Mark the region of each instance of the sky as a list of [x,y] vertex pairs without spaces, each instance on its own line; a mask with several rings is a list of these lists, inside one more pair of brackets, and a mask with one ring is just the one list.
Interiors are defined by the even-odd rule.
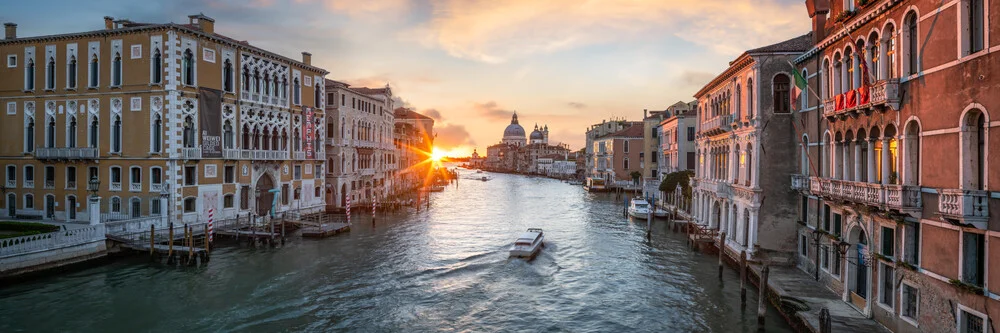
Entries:
[[488,146],[499,142],[514,110],[528,134],[535,124],[549,126],[551,143],[565,143],[572,149],[582,149],[586,127],[612,117],[641,120],[644,110],[662,110],[678,101],[693,101],[693,94],[745,50],[786,40],[809,32],[810,22],[802,0],[324,0],[153,0],[131,1],[94,0],[24,1],[3,0],[0,21],[18,23],[18,35],[23,37],[102,29],[104,16],[150,23],[187,22],[187,15],[202,13],[216,20],[216,32],[297,60],[303,50],[313,54],[313,65],[329,70],[328,78],[358,86],[381,87],[388,83],[402,104],[435,119],[436,146],[454,156],[466,156],[476,147],[483,154]]

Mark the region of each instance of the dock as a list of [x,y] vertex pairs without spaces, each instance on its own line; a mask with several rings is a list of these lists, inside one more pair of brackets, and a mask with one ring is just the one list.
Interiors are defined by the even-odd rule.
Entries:
[[311,238],[323,238],[335,235],[342,232],[350,231],[350,226],[346,223],[332,223],[328,224],[324,224],[303,228],[301,233],[302,237]]
[[302,231],[301,233],[302,237],[311,238],[323,238],[350,231],[350,224],[348,224],[346,215],[334,214],[315,214],[307,216],[286,216],[286,223],[300,227]]

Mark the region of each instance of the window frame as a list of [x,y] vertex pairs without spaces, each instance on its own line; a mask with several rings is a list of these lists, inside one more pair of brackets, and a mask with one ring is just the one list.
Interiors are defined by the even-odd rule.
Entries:
[[17,55],[15,54],[8,54],[6,58],[7,60],[6,65],[7,63],[7,68],[14,68],[18,67]]
[[[981,319],[985,328],[989,322],[988,317],[984,314],[976,310],[959,303],[957,309],[956,308],[957,313],[956,317],[956,327],[958,333],[968,333],[963,328],[962,324],[965,317],[964,314],[972,315],[977,317]],[[988,332],[989,328],[985,331]]]
[[198,186],[198,167],[195,165],[185,165],[183,171],[184,169],[184,186]]
[[[191,196],[183,198],[182,201],[182,211],[184,214],[197,213],[197,197]],[[191,205],[190,209],[189,209],[188,205],[190,201]]]
[[[881,260],[877,260],[879,269],[878,290],[879,296],[876,301],[877,304],[884,309],[890,312],[895,312],[896,295],[895,291],[897,288],[895,280],[896,272],[892,262]],[[890,303],[885,303],[884,299],[888,294]],[[885,283],[888,277],[888,283],[893,284],[890,286],[886,286]],[[891,275],[886,274],[887,271],[891,271]]]
[[[901,280],[899,284],[899,299],[898,316],[904,321],[916,327],[919,327],[917,320],[920,314],[920,289],[914,286],[905,280]],[[907,302],[904,292],[908,287],[914,291],[916,295],[916,300],[914,304],[914,317],[908,317],[905,313],[904,315]]]

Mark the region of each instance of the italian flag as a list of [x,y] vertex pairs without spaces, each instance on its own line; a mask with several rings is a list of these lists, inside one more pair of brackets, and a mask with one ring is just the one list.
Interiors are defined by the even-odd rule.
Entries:
[[791,103],[790,105],[794,108],[798,100],[800,95],[804,94],[807,88],[807,83],[806,79],[802,76],[800,71],[793,65],[791,71],[794,78],[794,84],[790,95]]

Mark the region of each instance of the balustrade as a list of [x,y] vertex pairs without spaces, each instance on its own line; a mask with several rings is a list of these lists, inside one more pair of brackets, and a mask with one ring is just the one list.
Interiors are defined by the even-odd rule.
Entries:
[[77,183],[76,185],[76,181],[68,181],[67,184],[67,189],[76,189]]
[[162,191],[163,190],[163,186],[164,185],[155,183],[150,185],[150,192],[152,192],[157,193]]
[[53,189],[55,188],[55,184],[54,180],[45,180],[44,183],[44,188],[47,189]]
[[943,217],[959,220],[966,223],[975,225],[977,228],[986,229],[987,222],[989,217],[988,212],[988,192],[980,190],[944,189],[939,192],[939,212]]
[[201,148],[193,147],[184,147],[186,148],[181,148],[181,158],[186,159],[201,159],[202,157],[202,153]]
[[109,189],[111,191],[121,191],[122,189],[122,184],[119,182],[113,182],[108,186],[110,186]]
[[718,133],[729,131],[732,127],[733,115],[719,115],[703,122],[702,121],[701,131],[699,132],[706,133],[711,133],[720,132]]
[[804,175],[798,174],[791,174],[791,189],[799,191],[809,191],[811,187],[810,186],[810,178]]
[[91,226],[82,227],[42,234],[0,239],[0,258],[42,251],[55,250],[61,248],[105,240],[105,226],[100,224]]
[[82,147],[84,148],[37,148],[33,155],[39,159],[96,159],[98,156],[98,152],[97,148]]
[[131,192],[140,192],[142,191],[142,187],[141,183],[130,183],[130,185],[129,187]]

